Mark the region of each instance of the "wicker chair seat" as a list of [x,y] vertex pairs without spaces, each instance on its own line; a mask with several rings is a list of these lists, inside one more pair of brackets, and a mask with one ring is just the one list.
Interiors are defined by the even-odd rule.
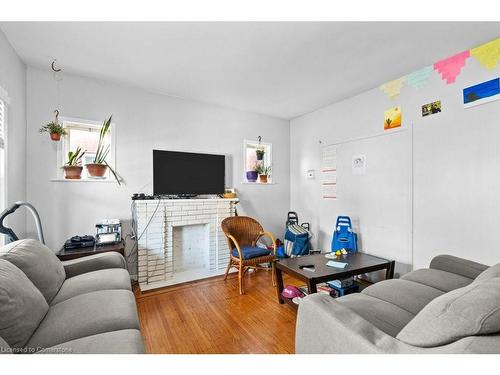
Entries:
[[[243,260],[242,265],[245,266],[255,266],[259,264],[272,262],[276,259],[274,255],[270,254],[271,255],[262,256]],[[240,262],[240,259],[231,255],[232,260],[235,262]]]

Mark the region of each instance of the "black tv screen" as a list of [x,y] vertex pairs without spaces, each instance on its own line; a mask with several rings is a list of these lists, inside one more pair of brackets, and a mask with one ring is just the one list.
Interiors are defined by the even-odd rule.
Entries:
[[163,195],[220,194],[224,193],[225,185],[225,159],[224,155],[219,155],[181,152],[153,150],[153,191],[154,195]]

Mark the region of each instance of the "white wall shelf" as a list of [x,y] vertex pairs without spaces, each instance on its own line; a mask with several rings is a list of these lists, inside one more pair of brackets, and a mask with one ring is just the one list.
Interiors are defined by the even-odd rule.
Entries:
[[274,185],[277,183],[275,182],[270,182],[266,183],[254,182],[243,181],[240,183],[250,185]]
[[65,182],[76,183],[80,182],[80,183],[84,182],[99,183],[117,183],[117,181],[113,179],[73,179],[57,178],[53,178],[49,181],[54,182]]

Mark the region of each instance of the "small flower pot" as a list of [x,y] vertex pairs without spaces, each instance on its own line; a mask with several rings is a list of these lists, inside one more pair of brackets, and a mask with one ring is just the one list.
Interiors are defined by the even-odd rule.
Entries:
[[259,178],[261,183],[267,183],[268,181],[268,176],[266,175],[260,175]]
[[257,152],[256,155],[256,157],[258,161],[262,161],[264,157],[264,153]]
[[104,164],[86,164],[86,167],[89,174],[92,177],[102,178],[106,174],[108,166]]
[[250,182],[256,182],[258,177],[258,173],[255,171],[247,171],[246,173],[247,181]]
[[50,136],[51,140],[54,141],[60,141],[61,137],[61,134],[57,133],[51,133]]
[[81,175],[83,168],[84,167],[78,166],[64,166],[63,168],[65,172],[65,178],[68,179],[81,179]]

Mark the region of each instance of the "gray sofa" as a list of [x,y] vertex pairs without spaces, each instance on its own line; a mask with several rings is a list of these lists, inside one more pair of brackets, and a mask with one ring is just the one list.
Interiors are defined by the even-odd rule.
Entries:
[[138,320],[134,295],[131,290],[130,278],[124,258],[118,253],[110,252],[69,261],[61,262],[49,248],[34,240],[27,239],[14,242],[0,248],[0,353],[144,353],[144,348]]
[[299,305],[296,332],[296,353],[303,353],[500,353],[500,264],[490,267],[467,260],[447,255],[441,255],[433,258],[429,269],[419,269],[405,275],[400,279],[386,280],[372,285],[361,292],[334,299],[324,294],[313,294],[303,299]]

